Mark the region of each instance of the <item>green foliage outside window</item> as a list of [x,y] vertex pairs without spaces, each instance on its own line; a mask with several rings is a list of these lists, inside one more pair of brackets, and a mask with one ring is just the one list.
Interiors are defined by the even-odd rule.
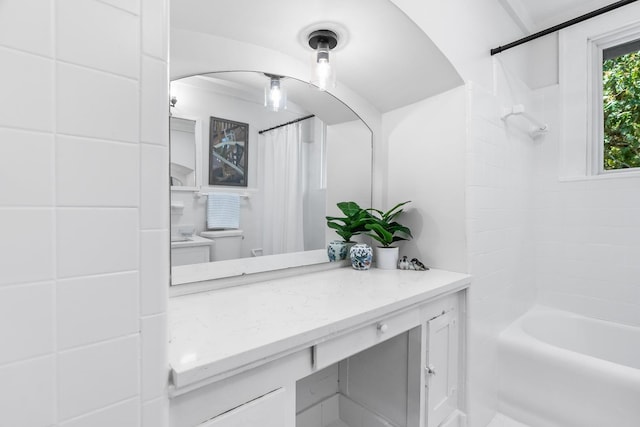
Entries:
[[640,167],[640,52],[633,52],[603,62],[603,95],[604,117],[604,170],[610,170]]

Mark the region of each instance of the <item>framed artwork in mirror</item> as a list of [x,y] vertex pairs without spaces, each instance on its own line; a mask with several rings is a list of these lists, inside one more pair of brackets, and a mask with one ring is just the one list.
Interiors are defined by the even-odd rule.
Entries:
[[249,124],[214,117],[210,117],[209,150],[209,185],[230,186],[247,186],[248,157],[248,138]]

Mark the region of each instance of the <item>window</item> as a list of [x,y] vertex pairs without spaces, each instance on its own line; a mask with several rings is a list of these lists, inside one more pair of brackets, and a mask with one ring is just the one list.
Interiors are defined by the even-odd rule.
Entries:
[[602,50],[602,113],[603,123],[602,140],[601,169],[605,171],[640,167],[640,39],[610,47]]
[[559,175],[562,180],[604,179],[640,176],[640,1],[559,31],[559,106],[560,110]]

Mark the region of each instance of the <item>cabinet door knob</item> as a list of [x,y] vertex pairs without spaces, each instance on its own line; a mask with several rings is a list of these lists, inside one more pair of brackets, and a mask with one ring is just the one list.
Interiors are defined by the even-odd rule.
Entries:
[[385,323],[379,323],[377,326],[377,330],[381,333],[385,333],[388,329],[388,325]]
[[430,364],[425,367],[426,372],[430,375],[436,375],[436,371],[434,366]]

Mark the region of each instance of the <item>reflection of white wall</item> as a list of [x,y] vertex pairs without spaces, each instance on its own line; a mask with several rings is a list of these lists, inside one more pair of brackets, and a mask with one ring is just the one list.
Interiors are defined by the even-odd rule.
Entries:
[[171,146],[170,155],[171,177],[179,179],[181,184],[174,185],[195,186],[196,152],[195,125],[195,121],[173,117],[170,117],[170,136]]
[[[327,161],[328,167],[326,179],[327,193],[326,192],[327,206],[326,214],[330,216],[343,216],[335,204],[342,201],[354,201],[364,208],[368,208],[371,202],[371,175],[372,171],[371,150],[371,131],[358,120],[337,125],[327,126],[326,130],[327,146]],[[325,227],[327,241],[340,239],[334,231]]]
[[305,250],[323,249],[325,245],[324,231],[326,204],[326,194],[324,186],[326,145],[324,139],[324,123],[317,118],[312,118],[301,123],[303,159],[305,163],[303,171],[305,181],[303,186],[304,190],[304,213],[303,217],[304,231],[304,246]]

